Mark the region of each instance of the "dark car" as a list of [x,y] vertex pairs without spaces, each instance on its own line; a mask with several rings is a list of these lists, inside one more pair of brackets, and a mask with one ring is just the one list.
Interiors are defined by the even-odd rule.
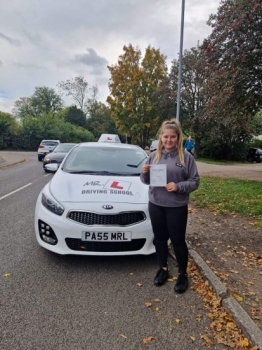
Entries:
[[60,164],[63,160],[68,152],[77,144],[75,143],[61,143],[56,146],[56,148],[52,151],[53,152],[46,155],[43,161],[43,167],[46,172],[48,172],[48,171],[45,167],[46,164],[55,163]]
[[247,161],[252,162],[256,161],[254,162],[261,163],[262,161],[262,150],[258,148],[250,148],[248,151],[247,157]]

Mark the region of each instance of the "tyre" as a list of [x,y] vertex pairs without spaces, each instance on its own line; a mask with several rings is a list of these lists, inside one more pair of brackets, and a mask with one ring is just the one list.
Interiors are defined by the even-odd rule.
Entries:
[[42,157],[38,155],[38,161],[42,161]]
[[253,162],[253,158],[252,157],[248,157],[247,160],[249,162]]

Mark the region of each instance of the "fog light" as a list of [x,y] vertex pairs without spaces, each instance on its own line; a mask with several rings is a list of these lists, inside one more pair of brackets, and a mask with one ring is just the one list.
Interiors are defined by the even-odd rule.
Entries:
[[43,240],[47,242],[48,243],[52,244],[56,244],[56,239],[54,239],[45,235],[42,235]]
[[40,237],[44,242],[52,245],[56,245],[58,241],[58,240],[52,228],[44,222],[40,220],[38,221],[39,235]]

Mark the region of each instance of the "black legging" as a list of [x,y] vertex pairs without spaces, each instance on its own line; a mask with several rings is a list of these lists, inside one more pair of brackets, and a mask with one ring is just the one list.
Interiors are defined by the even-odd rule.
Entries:
[[188,206],[176,207],[165,207],[159,206],[149,202],[149,212],[151,220],[154,236],[154,242],[157,256],[160,267],[167,267],[168,249],[167,241],[170,237],[174,250],[178,265],[178,272],[184,274],[186,273],[188,261],[188,250],[185,238],[187,222],[188,210]]

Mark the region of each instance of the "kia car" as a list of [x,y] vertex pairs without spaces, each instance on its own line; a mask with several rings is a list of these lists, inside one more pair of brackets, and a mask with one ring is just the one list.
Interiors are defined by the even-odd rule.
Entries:
[[77,143],[59,143],[52,152],[46,155],[43,161],[43,167],[45,172],[50,172],[46,169],[46,165],[52,163],[56,163],[60,165],[62,161],[66,155],[76,144]]
[[59,140],[42,140],[39,146],[38,151],[38,161],[42,161],[46,155],[47,154],[53,151],[54,149],[60,142]]
[[49,183],[43,188],[38,197],[35,210],[35,231],[37,240],[40,246],[46,249],[59,254],[94,255],[134,255],[139,254],[146,255],[154,253],[153,235],[148,210],[148,186],[140,181],[141,168],[148,156],[144,150],[138,146],[120,143],[89,142],[76,145],[65,157],[60,166],[55,163],[46,165],[47,170],[56,171]]

